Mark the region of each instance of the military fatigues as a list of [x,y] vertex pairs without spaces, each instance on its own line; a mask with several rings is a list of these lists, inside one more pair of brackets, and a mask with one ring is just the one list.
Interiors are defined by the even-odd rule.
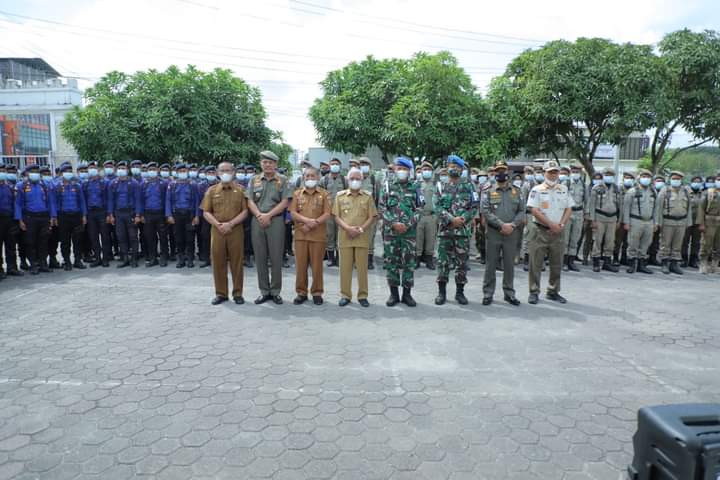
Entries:
[[[323,258],[326,248],[326,223],[322,223],[308,232],[303,231],[303,224],[295,221],[295,236],[296,292],[299,296],[308,296],[308,265],[312,271],[312,284],[309,289],[312,296],[322,296],[324,292],[323,269]],[[302,187],[294,192],[292,201],[289,210],[311,219],[317,219],[322,216],[331,214],[330,195],[325,189],[317,188],[310,190]]]
[[683,186],[676,188],[668,186],[659,193],[656,204],[656,221],[661,228],[660,247],[659,256],[664,261],[681,261],[681,247],[686,228],[692,225],[693,221],[691,217],[691,202],[689,190]]
[[[413,288],[414,284],[414,272],[416,265],[416,249],[417,233],[416,229],[425,203],[421,187],[411,180],[404,182],[395,180],[387,183],[380,202],[380,210],[383,221],[384,262],[388,284],[391,287]],[[392,226],[395,222],[406,226],[407,230],[402,234],[395,231]]]
[[[344,177],[339,172],[334,179],[332,173],[327,174],[329,175],[324,176],[321,182],[322,187],[327,190],[330,196],[329,198],[331,205],[333,205],[338,192],[347,189],[347,183]],[[335,252],[337,249],[337,244],[338,228],[333,217],[328,220],[326,227],[327,249],[330,252]]]
[[[279,212],[271,221],[270,225],[263,228],[254,216],[251,225],[252,244],[255,257],[260,292],[264,296],[279,296],[282,285],[282,266],[283,260],[285,227],[284,212]],[[246,193],[247,198],[253,201],[261,213],[268,213],[283,200],[292,198],[292,188],[285,176],[275,173],[273,177],[269,179],[262,173],[254,176]],[[271,273],[268,269],[268,257],[270,259]]]
[[[472,182],[465,180],[460,180],[456,183],[450,182],[442,185],[434,195],[433,200],[438,216],[439,225],[438,262],[438,271],[437,282],[445,284],[448,280],[451,266],[455,269],[455,284],[464,285],[467,281],[466,277],[472,227],[472,222],[476,215],[479,203],[479,197]],[[454,217],[460,217],[464,219],[464,224],[456,228],[450,225]]]
[[417,225],[416,242],[416,254],[419,262],[423,257],[426,261],[434,257],[438,225],[438,221],[432,200],[437,187],[431,178],[430,180],[421,180],[420,187],[425,201],[421,210],[421,215]]
[[701,239],[701,234],[697,220],[697,215],[705,192],[698,190],[699,191],[690,190],[691,214],[692,224],[686,229],[681,248],[681,254],[684,266],[690,266],[697,269],[697,261],[699,254]]
[[627,254],[630,261],[637,260],[644,261],[648,259],[648,250],[653,240],[656,198],[657,195],[651,186],[645,187],[637,185],[628,190],[625,194],[623,202],[623,208],[622,223],[629,226],[628,237],[628,249]]
[[[697,223],[704,226],[700,256],[706,272],[708,269],[708,262],[712,260],[713,264],[717,263],[718,257],[720,254],[720,190],[716,188],[710,188],[705,192],[698,210]],[[711,267],[710,272],[714,271],[715,267]]]
[[[514,264],[520,232],[518,228],[524,223],[526,206],[521,190],[508,182],[503,186],[493,185],[481,193],[481,211],[485,221],[486,233],[486,265],[484,278],[483,291],[485,297],[492,297],[495,290],[497,265],[502,250],[503,264],[503,290],[506,296],[515,297],[514,282]],[[511,224],[515,227],[511,235],[504,235],[500,233],[501,226],[506,223]]]
[[620,197],[619,188],[615,185],[602,183],[592,188],[590,193],[589,204],[589,218],[592,222],[596,222],[597,226],[593,231],[594,241],[592,252],[593,262],[599,262],[599,259],[604,258],[608,261],[614,250],[616,227],[620,212]]
[[584,225],[584,219],[586,202],[588,194],[588,189],[581,179],[576,181],[572,180],[567,184],[568,192],[573,201],[572,214],[563,232],[565,250],[565,254],[573,257],[577,257]]

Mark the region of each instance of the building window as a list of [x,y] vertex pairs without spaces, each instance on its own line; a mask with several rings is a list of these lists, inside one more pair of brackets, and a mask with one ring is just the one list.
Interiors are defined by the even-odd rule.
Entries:
[[51,148],[50,123],[50,114],[9,114],[7,115],[0,115],[0,130],[2,137],[0,144],[0,153],[5,156],[16,155],[48,155]]

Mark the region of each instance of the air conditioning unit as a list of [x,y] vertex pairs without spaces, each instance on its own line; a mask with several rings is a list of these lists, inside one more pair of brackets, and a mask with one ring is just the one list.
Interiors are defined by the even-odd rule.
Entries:
[[22,81],[20,80],[12,79],[8,79],[6,82],[6,88],[11,89],[17,88],[21,88],[22,86]]

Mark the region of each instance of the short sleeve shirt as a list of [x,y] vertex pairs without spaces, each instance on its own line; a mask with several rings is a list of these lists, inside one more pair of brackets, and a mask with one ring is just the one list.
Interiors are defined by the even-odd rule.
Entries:
[[[290,212],[296,212],[305,217],[316,219],[325,214],[331,213],[329,197],[330,193],[321,188],[316,188],[312,190],[302,187],[294,192],[290,208]],[[321,224],[308,232],[304,232],[301,223],[295,221],[295,231],[294,229],[295,240],[317,242],[326,241],[326,223]]]
[[247,204],[244,188],[233,181],[227,184],[219,183],[212,186],[208,189],[203,199],[200,207],[203,211],[211,214],[220,222],[228,222],[234,218],[247,208]]
[[[344,190],[337,194],[333,207],[332,214],[336,217],[340,218],[349,225],[354,226],[360,226],[365,223],[368,219],[376,216],[377,212],[373,198],[371,194],[362,190],[353,195],[350,190]],[[350,238],[342,228],[339,228],[339,244],[340,248],[347,247],[369,247],[369,237],[370,229],[368,229],[362,234],[354,238]]]
[[545,182],[532,188],[527,201],[527,207],[540,209],[549,220],[554,223],[559,223],[564,213],[565,209],[574,207],[574,203],[568,192],[567,187],[558,183],[553,187],[548,186]]
[[269,179],[263,174],[254,176],[249,184],[245,194],[247,199],[253,201],[261,213],[266,213],[270,211],[284,199],[286,198],[290,199],[293,194],[293,189],[287,178],[276,173],[273,177]]

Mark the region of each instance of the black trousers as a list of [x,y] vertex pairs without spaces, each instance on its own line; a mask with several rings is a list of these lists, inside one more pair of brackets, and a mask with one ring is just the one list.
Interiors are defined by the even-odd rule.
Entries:
[[23,236],[24,238],[26,254],[31,266],[46,265],[48,254],[48,245],[50,234],[50,217],[48,213],[38,214],[26,213],[23,218],[26,226],[26,230]]
[[699,254],[701,238],[701,233],[699,230],[699,225],[693,225],[686,229],[682,244],[681,251],[683,260],[687,261],[699,258]]
[[144,227],[145,253],[145,257],[149,260],[154,260],[158,254],[158,241],[160,246],[160,253],[163,258],[167,259],[168,255],[168,227],[163,212],[154,212],[146,211],[144,216],[145,220]]
[[102,259],[108,261],[112,260],[112,244],[110,234],[111,226],[106,222],[107,216],[105,209],[91,209],[88,214],[87,219],[87,231],[95,260],[100,260],[102,251]]
[[194,259],[194,241],[193,243],[194,228],[192,224],[193,215],[188,211],[173,211],[173,217],[175,221],[174,227],[175,243],[178,255],[183,255],[186,260]]
[[47,251],[50,258],[56,259],[58,250],[58,247],[60,243],[60,239],[59,230],[57,226],[51,226],[50,228],[48,240],[48,249]]
[[3,246],[6,266],[7,271],[12,271],[17,270],[16,251],[16,236],[17,222],[13,219],[12,215],[0,215],[0,271],[2,271],[3,257]]
[[121,255],[125,256],[129,254],[134,255],[138,254],[138,231],[137,226],[134,222],[134,215],[130,212],[118,212],[115,216],[115,230],[118,241],[119,250]]
[[81,244],[84,228],[82,221],[82,213],[60,213],[58,216],[58,232],[61,244],[61,253],[63,258],[66,263],[70,263],[71,243],[75,261],[82,259],[81,248]]
[[253,249],[251,237],[251,222],[252,218],[249,214],[248,217],[243,223],[244,233],[244,252],[246,258],[253,255]]
[[211,226],[201,215],[200,219],[199,234],[198,244],[199,242],[199,257],[201,261],[208,262],[210,261],[210,248],[211,230]]

